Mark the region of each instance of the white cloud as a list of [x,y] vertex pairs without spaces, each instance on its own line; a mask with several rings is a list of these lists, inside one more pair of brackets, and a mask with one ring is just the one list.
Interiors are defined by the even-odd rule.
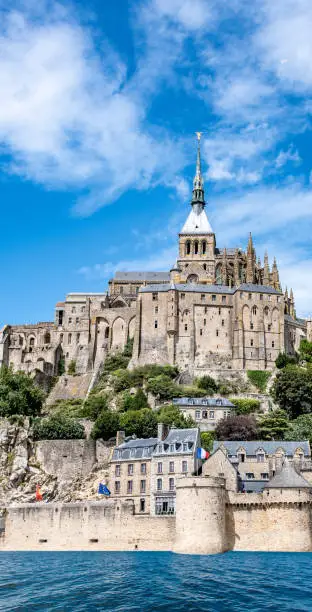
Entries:
[[287,151],[283,151],[281,150],[278,155],[275,162],[276,167],[279,168],[283,167],[286,163],[290,162],[299,163],[301,162],[301,159],[297,149],[295,149],[292,145],[288,147]]

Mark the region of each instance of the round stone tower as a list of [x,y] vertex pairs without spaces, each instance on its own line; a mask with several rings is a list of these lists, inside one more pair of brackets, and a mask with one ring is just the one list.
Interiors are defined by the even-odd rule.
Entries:
[[212,554],[225,552],[226,548],[225,505],[225,479],[217,477],[195,477],[182,477],[176,480],[176,535],[173,552],[185,554]]

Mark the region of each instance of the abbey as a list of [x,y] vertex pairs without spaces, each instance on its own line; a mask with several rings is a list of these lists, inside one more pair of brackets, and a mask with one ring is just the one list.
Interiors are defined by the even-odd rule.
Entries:
[[273,369],[278,352],[294,353],[303,337],[312,340],[312,321],[297,319],[293,291],[282,292],[276,259],[270,267],[267,253],[263,262],[257,257],[251,234],[245,252],[240,248],[220,248],[207,216],[200,153],[200,141],[198,141],[197,158],[190,212],[179,234],[178,259],[169,272],[117,272],[109,284],[108,291],[101,293],[69,293],[65,301],[56,304],[54,321],[27,325],[7,325],[0,331],[0,363],[12,364],[14,368],[28,371],[39,370],[48,375],[58,374],[60,361],[64,359],[66,367],[73,360],[76,364],[76,373],[96,375],[108,353],[123,349],[128,339],[135,339],[131,366],[150,363],[175,364],[191,376],[217,370]]

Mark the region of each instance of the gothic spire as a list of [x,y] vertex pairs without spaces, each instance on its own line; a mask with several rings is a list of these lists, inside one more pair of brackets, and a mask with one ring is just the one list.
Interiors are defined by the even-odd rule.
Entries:
[[265,286],[269,286],[270,284],[270,271],[269,264],[268,255],[267,251],[265,251],[264,258],[263,281],[263,285]]
[[221,272],[222,278],[222,283],[223,285],[227,285],[227,254],[226,249],[225,247],[223,251],[222,266]]
[[246,282],[251,284],[254,283],[254,276],[255,252],[253,246],[252,236],[250,232],[247,249],[247,261],[246,278]]
[[234,266],[234,285],[237,286],[240,284],[240,277],[239,262],[238,249],[235,249]]
[[197,149],[197,153],[196,170],[193,182],[193,192],[191,204],[194,205],[200,205],[195,208],[202,208],[205,206],[204,191],[204,180],[202,176],[201,167],[201,157],[200,146],[201,132],[196,132],[198,144]]
[[275,289],[278,290],[280,289],[280,285],[278,269],[277,264],[275,256],[274,259],[272,269],[272,284]]

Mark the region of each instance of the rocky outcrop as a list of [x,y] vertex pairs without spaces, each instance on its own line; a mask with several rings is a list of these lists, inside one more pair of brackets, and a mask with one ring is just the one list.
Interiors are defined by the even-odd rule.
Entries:
[[49,440],[34,442],[32,435],[32,430],[29,421],[26,417],[15,422],[0,418],[0,505],[9,505],[16,502],[21,503],[34,502],[36,488],[39,484],[45,501],[72,501],[96,498],[99,480],[108,480],[108,465],[113,445],[101,441],[81,440]]

